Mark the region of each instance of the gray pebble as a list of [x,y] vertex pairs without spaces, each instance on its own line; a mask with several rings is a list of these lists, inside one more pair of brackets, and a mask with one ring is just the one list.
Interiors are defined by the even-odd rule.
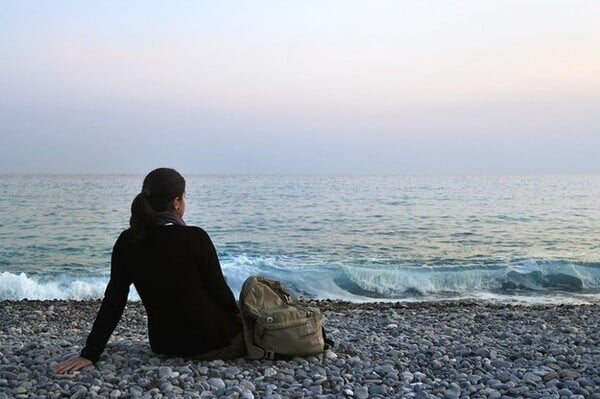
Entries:
[[[129,302],[124,315],[128,326],[118,326],[100,360],[95,366],[76,374],[54,375],[48,368],[68,355],[67,350],[79,351],[97,310],[97,303],[84,301],[75,305],[69,302],[56,302],[52,317],[56,324],[40,322],[46,314],[48,302],[17,302],[0,308],[0,399],[35,397],[88,399],[125,397],[151,399],[190,398],[249,399],[270,397],[275,398],[355,399],[398,397],[425,399],[483,397],[494,399],[513,397],[528,397],[534,399],[557,397],[600,399],[600,379],[597,355],[599,306],[557,306],[535,305],[526,307],[479,303],[397,304],[356,304],[321,303],[325,308],[325,327],[336,342],[335,352],[329,350],[321,355],[284,361],[253,361],[244,359],[207,361],[154,355],[149,351],[143,305]],[[398,327],[385,329],[391,322]]]
[[170,381],[165,381],[161,383],[159,387],[162,392],[170,392],[173,390],[173,386]]
[[359,387],[354,390],[354,397],[357,399],[367,399],[369,396],[369,391],[368,387],[364,386],[365,387]]
[[220,390],[225,389],[226,385],[224,381],[220,378],[213,378],[215,377],[208,379],[208,381],[207,381],[210,386],[217,390]]
[[531,373],[525,373],[522,378],[523,381],[531,385],[535,386],[541,381],[541,377],[535,375]]
[[277,371],[274,368],[270,367],[269,367],[264,370],[264,376],[268,378],[273,377],[276,375],[277,375]]
[[420,391],[415,395],[415,399],[429,399],[430,397],[430,395],[425,391]]
[[435,359],[431,362],[431,364],[432,368],[438,370],[444,367],[442,363],[439,360]]
[[85,388],[80,388],[82,389],[77,390],[74,394],[70,396],[70,399],[82,399],[86,397],[88,392],[89,391]]
[[239,385],[242,389],[250,391],[254,391],[256,390],[255,385],[251,382],[247,380],[241,380],[240,382],[239,380]]
[[236,367],[228,367],[223,370],[223,374],[226,379],[233,379],[240,373],[240,369]]
[[407,384],[409,384],[413,382],[415,378],[415,377],[411,372],[407,371],[401,373],[401,377],[403,382]]
[[167,378],[171,375],[172,371],[173,370],[169,367],[163,366],[158,368],[158,376],[161,380]]
[[456,386],[452,386],[449,388],[444,390],[443,393],[445,399],[456,399],[460,397],[461,391],[460,387],[455,385]]
[[28,393],[28,389],[26,387],[20,386],[13,390],[13,393],[17,395],[22,394],[26,394]]
[[252,392],[248,390],[244,390],[241,395],[240,399],[253,399],[255,398],[253,393]]

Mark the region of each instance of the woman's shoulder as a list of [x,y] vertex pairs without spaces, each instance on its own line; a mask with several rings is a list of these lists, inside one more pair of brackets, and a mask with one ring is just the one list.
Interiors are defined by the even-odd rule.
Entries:
[[119,235],[114,245],[115,248],[119,248],[121,247],[130,245],[131,243],[135,241],[135,236],[132,230],[130,229],[124,229]]
[[[166,225],[164,226],[160,226],[152,231],[158,233],[162,236],[166,235],[178,237],[182,238],[186,236],[195,239],[199,238],[208,239],[209,237],[208,233],[202,228],[197,226],[185,225]],[[122,233],[123,235],[126,231]]]
[[188,226],[171,225],[167,226],[163,226],[148,233],[147,237],[140,240],[131,229],[127,229],[121,232],[115,243],[115,247],[126,247],[138,242],[146,241],[151,236],[158,237],[154,234],[159,234],[160,239],[166,239],[170,237],[174,239],[182,239],[186,240],[190,239],[194,241],[200,240],[205,241],[211,241],[211,240],[208,234],[203,228],[196,226]]
[[213,245],[211,239],[208,234],[203,228],[195,226],[185,226],[178,225],[174,226],[167,226],[163,227],[164,239],[170,242],[173,240],[180,243],[185,243],[195,250],[203,251]]
[[202,228],[197,226],[191,226],[185,225],[187,226],[177,226],[177,227],[182,229],[186,234],[188,234],[199,237],[205,238],[209,238],[209,236],[207,232]]
[[134,234],[132,229],[130,228],[128,228],[124,230],[119,234],[119,236],[116,241],[117,243],[121,242],[125,242],[130,241],[134,239]]

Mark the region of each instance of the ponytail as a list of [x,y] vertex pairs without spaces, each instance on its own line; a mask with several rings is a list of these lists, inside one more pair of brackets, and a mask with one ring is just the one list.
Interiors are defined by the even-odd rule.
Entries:
[[131,209],[130,226],[137,240],[143,238],[152,227],[154,223],[155,215],[160,212],[169,211],[174,199],[182,196],[185,190],[185,180],[178,172],[173,169],[165,168],[160,168],[154,170],[148,174],[144,180],[142,191],[132,200]]
[[142,238],[147,232],[151,228],[155,213],[156,213],[149,203],[148,198],[142,191],[141,193],[137,194],[131,205],[131,209],[130,226],[136,238]]

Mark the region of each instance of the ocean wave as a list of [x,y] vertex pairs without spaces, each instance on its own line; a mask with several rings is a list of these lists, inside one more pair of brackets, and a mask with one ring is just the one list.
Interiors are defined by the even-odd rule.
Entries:
[[503,264],[486,264],[435,266],[414,266],[414,262],[407,265],[376,262],[365,264],[338,264],[300,265],[287,258],[238,256],[223,262],[223,270],[232,289],[237,293],[245,279],[252,274],[262,274],[283,281],[296,295],[321,299],[329,298],[357,301],[417,299],[421,300],[472,297],[507,298],[525,295],[532,299],[550,296],[589,295],[600,297],[600,263],[571,262],[552,260],[529,260]]
[[573,263],[558,261],[530,260],[511,265],[469,265],[442,267],[389,267],[347,266],[343,267],[344,273],[338,280],[348,291],[375,298],[394,298],[399,299],[415,296],[421,297],[434,296],[462,296],[475,293],[484,293],[504,295],[528,293],[532,295],[541,294],[551,294],[558,291],[565,293],[600,292],[600,263]]
[[[259,274],[282,281],[296,296],[320,299],[337,299],[355,301],[392,300],[432,300],[462,298],[489,298],[503,300],[511,300],[518,296],[528,297],[532,301],[546,301],[549,296],[564,298],[582,296],[600,299],[600,263],[575,263],[562,261],[528,260],[507,265],[493,264],[433,266],[423,266],[405,265],[381,262],[370,262],[366,264],[301,264],[293,258],[243,255],[230,256],[224,255],[221,260],[224,275],[236,298],[244,281],[250,275]],[[20,274],[1,272],[0,277],[0,299],[73,299],[77,300],[102,298],[108,279],[108,275],[82,276],[48,276]],[[129,299],[139,301],[139,296],[132,285]]]
[[[107,285],[108,278],[104,277],[84,277],[76,276],[46,277],[28,276],[24,273],[15,274],[8,272],[2,272],[0,275],[0,300],[52,300],[56,299],[71,300],[78,300],[97,299],[102,298]],[[132,285],[128,299],[133,300],[139,300],[139,296]]]

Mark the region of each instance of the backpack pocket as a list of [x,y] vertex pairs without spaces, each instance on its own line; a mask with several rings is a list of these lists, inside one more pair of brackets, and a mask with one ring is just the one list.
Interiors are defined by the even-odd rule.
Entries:
[[282,355],[288,355],[301,356],[314,354],[322,352],[324,347],[324,341],[322,333],[322,316],[320,310],[314,307],[306,307],[288,306],[284,308],[277,308],[264,311],[262,316],[256,319],[254,334],[254,342],[267,351]]

